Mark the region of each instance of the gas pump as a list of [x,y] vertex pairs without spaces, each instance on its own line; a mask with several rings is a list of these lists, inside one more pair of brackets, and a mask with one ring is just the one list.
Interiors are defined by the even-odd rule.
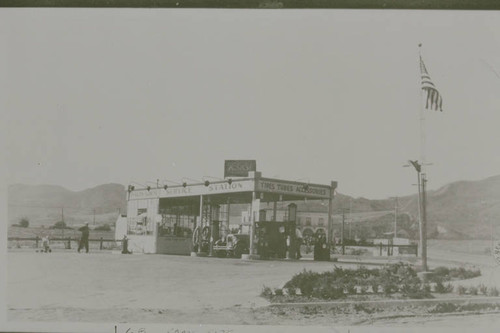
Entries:
[[289,223],[287,222],[259,221],[256,224],[256,230],[258,241],[257,248],[258,254],[262,259],[277,258],[285,258],[287,249],[286,240],[288,235]]

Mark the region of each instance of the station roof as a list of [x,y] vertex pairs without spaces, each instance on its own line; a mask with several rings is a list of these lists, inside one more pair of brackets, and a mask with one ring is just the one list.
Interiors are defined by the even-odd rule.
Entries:
[[285,201],[292,201],[308,199],[326,199],[333,198],[334,187],[336,183],[332,182],[332,185],[315,184],[261,177],[260,172],[251,172],[249,177],[241,178],[229,178],[212,182],[204,182],[171,186],[158,187],[154,188],[129,189],[129,193],[128,200],[161,199],[167,199],[175,201],[198,201],[201,196],[213,202],[222,203],[230,202],[233,203],[247,203],[251,201],[253,192],[255,192],[258,199],[264,202]]

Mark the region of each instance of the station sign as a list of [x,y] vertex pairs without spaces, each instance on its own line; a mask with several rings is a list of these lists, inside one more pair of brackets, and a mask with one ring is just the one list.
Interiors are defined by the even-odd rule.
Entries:
[[164,198],[194,196],[227,193],[249,192],[254,191],[255,184],[253,179],[249,179],[245,180],[233,180],[231,184],[227,182],[220,182],[212,183],[206,187],[204,184],[196,184],[188,185],[185,187],[181,186],[169,187],[167,189],[161,188],[152,188],[148,191],[147,189],[139,189],[130,192],[129,200]]
[[225,160],[224,169],[224,177],[247,177],[249,172],[256,171],[256,160]]
[[321,199],[329,199],[330,197],[331,188],[325,185],[311,184],[284,181],[280,180],[273,179],[259,178],[256,183],[256,191],[261,192],[284,194]]

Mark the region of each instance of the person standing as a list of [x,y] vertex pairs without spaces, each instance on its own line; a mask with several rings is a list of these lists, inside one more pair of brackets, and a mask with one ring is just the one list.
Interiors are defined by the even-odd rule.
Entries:
[[50,245],[49,237],[48,235],[44,235],[42,238],[42,251],[40,252],[44,252],[46,253],[51,252]]
[[299,259],[302,257],[301,254],[301,246],[303,242],[303,236],[301,232],[297,227],[295,230],[296,237],[295,238],[296,245],[295,243],[295,247],[296,253],[295,259]]
[[123,236],[122,245],[122,254],[131,254],[133,253],[128,250],[128,239],[126,235]]
[[89,251],[89,224],[87,221],[83,227],[79,228],[79,232],[80,230],[82,233],[78,249],[78,252],[83,249],[84,246],[87,254]]

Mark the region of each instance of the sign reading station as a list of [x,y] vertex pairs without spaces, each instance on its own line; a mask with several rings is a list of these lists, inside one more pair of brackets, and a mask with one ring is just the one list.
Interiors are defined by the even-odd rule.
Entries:
[[330,194],[331,190],[329,186],[322,185],[291,182],[284,181],[273,179],[260,178],[256,184],[256,191],[261,192],[269,192],[274,193],[295,195],[299,196],[315,198],[326,199],[330,198]]
[[201,184],[195,184],[184,187],[180,186],[165,188],[153,188],[149,190],[141,189],[130,192],[129,200],[142,199],[150,199],[159,198],[178,197],[191,196],[215,194],[227,193],[250,192],[254,190],[254,180],[234,180],[231,184],[224,182],[212,183],[208,186]]
[[247,177],[250,171],[256,171],[256,160],[225,160],[224,171],[224,177]]

